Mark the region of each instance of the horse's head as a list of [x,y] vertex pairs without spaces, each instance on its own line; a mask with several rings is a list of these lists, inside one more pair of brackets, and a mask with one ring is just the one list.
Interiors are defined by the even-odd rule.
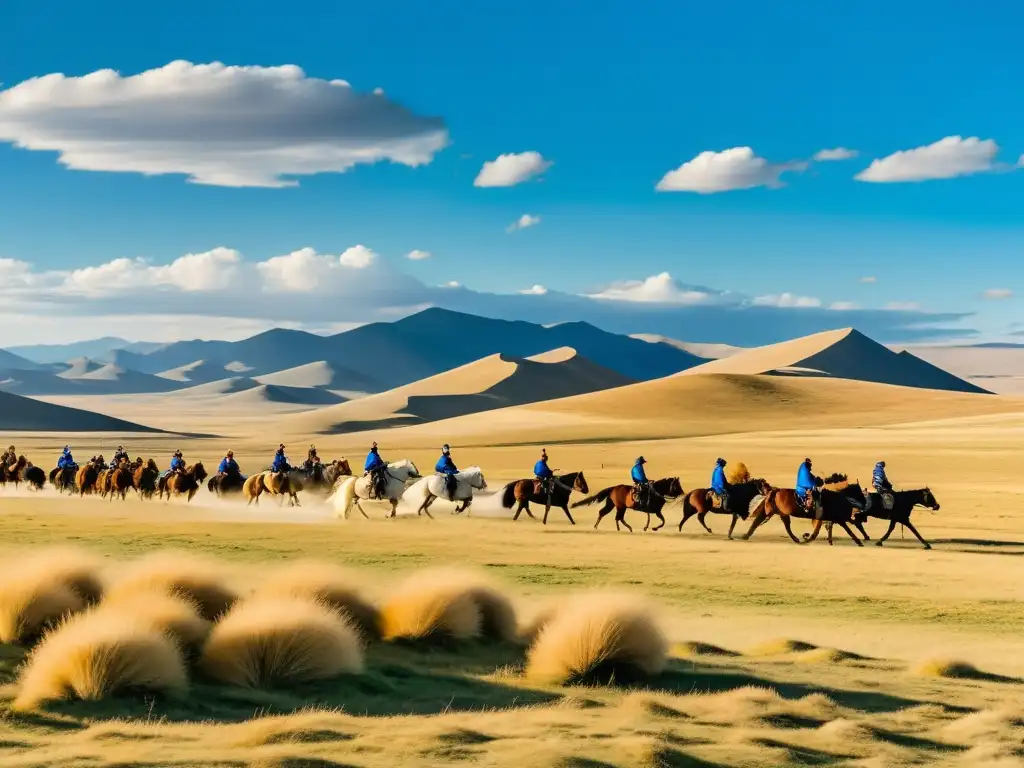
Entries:
[[468,477],[469,484],[473,489],[480,490],[486,489],[487,485],[485,478],[480,467],[470,467],[464,472]]
[[761,496],[768,496],[772,489],[772,486],[764,478],[759,478],[752,481],[756,485],[758,492]]
[[146,464],[147,469],[157,472],[159,472],[159,469],[154,459],[150,458]]
[[930,488],[926,487],[921,492],[921,499],[922,497],[921,505],[934,511],[940,511],[940,506],[935,496]]
[[585,494],[589,493],[589,488],[583,472],[581,469],[577,474],[573,484],[573,489],[581,493]]
[[675,498],[683,495],[684,491],[679,477],[668,478],[667,486],[663,493],[667,497]]
[[202,482],[207,476],[207,473],[202,463],[203,462],[198,462],[191,468],[191,472],[194,476],[198,482]]
[[339,474],[346,475],[351,475],[352,473],[351,467],[348,460],[346,458],[342,458],[334,462],[338,469]]

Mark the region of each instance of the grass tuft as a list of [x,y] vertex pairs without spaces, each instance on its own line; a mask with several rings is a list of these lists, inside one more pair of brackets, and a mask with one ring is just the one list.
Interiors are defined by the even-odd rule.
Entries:
[[119,599],[130,593],[162,593],[183,598],[195,604],[201,617],[209,621],[215,620],[229,609],[239,597],[228,585],[224,568],[218,562],[186,552],[160,551],[142,557],[128,565],[109,591],[111,599]]

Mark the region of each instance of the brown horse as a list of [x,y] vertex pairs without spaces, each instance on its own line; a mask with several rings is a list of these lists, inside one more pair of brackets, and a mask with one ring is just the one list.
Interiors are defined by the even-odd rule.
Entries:
[[576,525],[568,508],[568,501],[572,490],[586,494],[590,492],[582,470],[557,477],[558,483],[552,483],[550,493],[546,493],[540,486],[540,481],[533,479],[523,479],[507,484],[501,492],[502,504],[503,508],[510,509],[518,503],[518,507],[512,520],[516,521],[524,510],[531,519],[536,519],[529,507],[530,501],[546,505],[542,523],[546,524],[551,507],[561,507],[571,524]]
[[76,479],[77,471],[76,467],[71,466],[63,468],[56,467],[49,473],[49,479],[56,489],[62,494],[66,491],[73,493],[76,491]]
[[259,502],[259,498],[266,489],[263,482],[263,473],[258,473],[250,476],[245,480],[242,490],[244,496],[247,500],[247,506],[255,502],[258,507]]
[[828,479],[822,488],[814,510],[809,510],[797,497],[795,490],[789,488],[773,489],[766,498],[763,511],[755,516],[750,529],[742,538],[749,539],[756,529],[775,514],[780,517],[789,536],[796,544],[807,543],[797,538],[791,527],[791,518],[814,520],[814,537],[816,537],[822,525],[827,522],[838,523],[858,546],[864,546],[849,526],[858,507],[863,507],[866,499],[859,483],[849,484],[843,475],[834,475]]
[[168,501],[174,495],[186,495],[189,503],[199,488],[202,481],[206,479],[207,474],[201,462],[187,467],[184,471],[159,477],[157,488],[161,500],[165,493]]
[[0,485],[13,484],[16,489],[22,478],[22,473],[28,463],[25,455],[20,455],[14,463],[9,465],[0,465]]
[[138,466],[133,472],[132,483],[141,499],[151,499],[153,495],[157,492],[157,484],[159,476],[159,469],[152,457],[143,465]]
[[79,469],[75,479],[75,483],[82,498],[87,494],[95,493],[97,480],[100,472],[100,466],[98,462],[89,462]]
[[659,518],[660,524],[652,530],[657,531],[667,523],[661,511],[667,501],[683,496],[684,492],[678,477],[661,478],[651,483],[652,494],[641,506],[634,493],[634,485],[618,485],[606,488],[593,495],[571,505],[575,508],[604,501],[604,506],[598,513],[594,528],[597,529],[602,519],[615,508],[616,512],[615,522],[617,530],[621,530],[620,524],[632,533],[632,529],[625,520],[626,509],[633,509],[647,513],[647,523],[643,531],[648,530],[652,513]]
[[[687,520],[696,515],[699,522],[709,535],[712,531],[705,521],[706,516],[710,513],[731,515],[732,519],[727,536],[731,541],[738,519],[746,520],[752,512],[756,515],[763,511],[764,501],[772,488],[764,479],[751,479],[744,482],[730,484],[728,491],[728,509],[714,505],[711,488],[692,489],[683,499],[683,515],[678,527],[680,531]],[[757,504],[750,508],[757,499]]]
[[324,468],[324,481],[332,490],[338,482],[340,478],[353,475],[349,462],[346,458],[340,458],[333,461]]
[[124,502],[127,492],[133,488],[133,475],[131,465],[126,461],[122,461],[117,467],[108,471],[106,481],[107,487],[106,491],[111,501],[117,494]]

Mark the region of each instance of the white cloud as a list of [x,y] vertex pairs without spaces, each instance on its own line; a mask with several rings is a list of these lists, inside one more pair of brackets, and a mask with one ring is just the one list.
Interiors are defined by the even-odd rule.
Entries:
[[236,275],[241,261],[241,254],[232,249],[220,247],[204,253],[187,254],[166,265],[157,266],[151,265],[143,258],[119,258],[106,263],[74,270],[63,275],[59,290],[64,292],[91,295],[108,295],[135,288],[171,287],[188,292],[208,292],[222,290],[228,287]]
[[853,302],[847,301],[837,301],[829,305],[829,310],[840,311],[850,311],[859,309],[859,305]]
[[608,300],[649,303],[680,304],[698,304],[709,300],[712,296],[707,290],[681,285],[667,271],[640,281],[626,281],[612,284],[598,293],[588,294],[590,298]]
[[441,287],[448,288],[456,289],[462,287],[461,283],[453,280],[446,283]]
[[362,245],[356,245],[345,250],[339,257],[339,262],[343,267],[347,267],[355,269],[363,269],[371,265],[377,259],[377,254],[370,249]]
[[306,247],[284,255],[274,257],[255,265],[263,279],[264,288],[271,292],[310,292],[316,289],[323,278],[333,266],[339,263],[336,257],[318,254],[312,247]]
[[974,137],[949,136],[929,145],[896,152],[886,157],[872,161],[869,167],[855,176],[857,180],[876,183],[907,182],[935,179],[946,179],[995,170],[994,160],[999,150],[998,145],[991,139],[984,140]]
[[1013,297],[1013,290],[1002,288],[992,288],[984,291],[983,298],[990,300],[1005,300]]
[[506,231],[511,232],[535,226],[541,222],[541,217],[528,214],[524,214],[509,226]]
[[859,282],[865,284],[873,284],[877,283],[877,277],[873,276],[865,276],[860,278]]
[[379,93],[357,93],[346,81],[309,78],[298,66],[230,66],[176,61],[162,67],[126,77],[110,69],[78,77],[53,74],[25,81],[0,92],[0,140],[28,150],[57,151],[60,162],[72,169],[139,173],[148,175],[185,174],[194,183],[236,187],[294,187],[293,177],[326,172],[345,172],[355,165],[387,160],[413,167],[427,163],[448,144],[448,133],[441,118],[420,117]]
[[916,302],[890,302],[884,308],[889,311],[906,312],[911,312],[920,310],[920,304]]
[[430,258],[432,254],[427,250],[414,249],[408,253],[406,258],[413,261],[422,261]]
[[528,289],[521,290],[519,294],[528,295],[545,295],[548,293],[548,289],[542,285],[535,285]]
[[529,151],[521,153],[500,154],[495,160],[485,162],[474,182],[475,187],[508,187],[517,185],[545,172],[553,165],[552,161],[546,160],[537,151]]
[[721,152],[705,151],[676,169],[665,174],[655,187],[659,191],[684,191],[705,194],[767,186],[772,187],[783,186],[780,177],[783,172],[803,170],[806,165],[799,163],[774,164],[756,155],[750,147],[735,147]]
[[755,306],[768,306],[782,308],[816,308],[821,307],[822,302],[818,298],[802,296],[786,292],[785,293],[759,296],[754,298],[751,303]]
[[858,151],[842,147],[838,147],[831,149],[823,149],[819,151],[814,155],[813,159],[818,162],[839,161],[843,161],[857,157]]

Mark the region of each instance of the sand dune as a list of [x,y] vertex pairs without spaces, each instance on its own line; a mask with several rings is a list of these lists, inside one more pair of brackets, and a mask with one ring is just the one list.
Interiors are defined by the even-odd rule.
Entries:
[[60,406],[0,391],[0,429],[11,431],[30,431],[63,433],[76,432],[155,432],[152,428],[104,415],[74,408]]
[[335,390],[368,391],[379,391],[381,385],[367,375],[336,365],[327,361],[318,361],[276,372],[255,377],[262,384],[296,388],[321,388]]
[[629,379],[577,355],[572,349],[560,348],[531,358],[523,359],[498,354],[387,392],[372,395],[308,414],[285,417],[279,425],[290,433],[336,433],[431,421],[537,401],[612,388],[630,383]]
[[79,357],[71,360],[67,361],[67,368],[58,374],[60,377],[68,379],[77,379],[87,374],[92,373],[103,367],[103,364],[95,361],[87,357]]
[[226,377],[230,374],[223,365],[203,360],[198,360],[191,363],[156,374],[160,378],[181,383],[201,384],[218,381]]
[[180,389],[165,396],[168,400],[182,399],[186,398],[201,400],[211,399],[211,401],[224,396],[246,391],[261,386],[256,380],[246,377],[235,376]]
[[264,384],[258,384],[251,387],[222,396],[224,404],[235,405],[250,404],[254,406],[270,403],[317,406],[344,403],[344,398],[329,391],[314,388],[281,386]]
[[654,344],[659,343],[666,344],[701,358],[712,360],[728,357],[746,351],[746,348],[727,344],[691,342],[682,341],[658,334],[631,334],[631,337]]
[[679,376],[702,375],[711,373],[752,375],[765,374],[823,376],[929,389],[963,392],[984,393],[985,389],[958,378],[907,353],[897,354],[853,329],[847,328],[816,334],[777,344],[747,350],[682,372]]

